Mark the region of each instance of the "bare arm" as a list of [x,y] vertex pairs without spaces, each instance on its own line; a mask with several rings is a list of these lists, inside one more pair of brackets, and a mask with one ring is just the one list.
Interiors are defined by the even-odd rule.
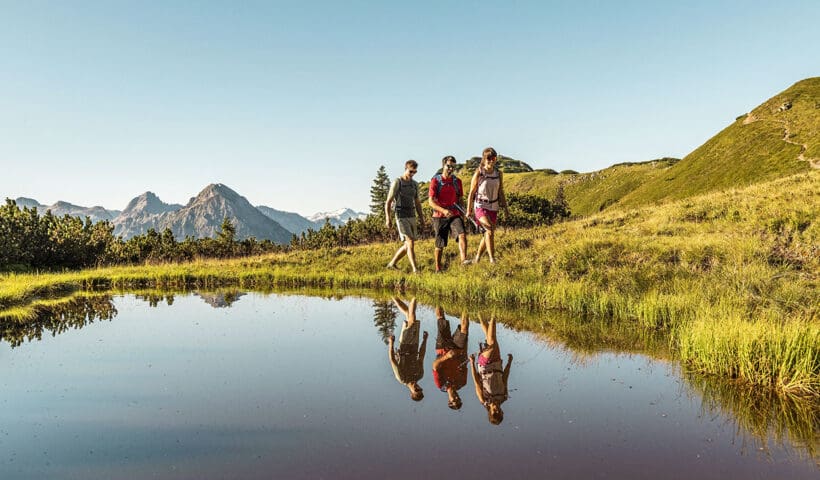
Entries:
[[396,336],[392,335],[391,336],[388,343],[388,354],[390,363],[394,368],[397,367],[396,358],[395,360],[394,351],[394,345],[395,337]]
[[451,350],[449,351],[443,355],[438,357],[433,363],[433,370],[437,370],[437,371],[441,369],[441,364],[445,362],[447,360],[453,357],[455,352]]
[[391,219],[391,214],[398,181],[394,181],[391,185],[391,187],[388,193],[386,202],[385,203],[385,227],[388,228],[390,227]]
[[499,171],[499,190],[498,192],[499,206],[503,208],[506,215],[509,216],[509,211],[507,202],[503,186],[503,172]]
[[474,384],[477,397],[482,404],[485,402],[483,391],[481,387],[481,382],[475,364],[475,354],[470,354],[470,365]]
[[503,375],[503,380],[505,391],[505,396],[508,392],[508,379],[510,372],[511,367],[513,358],[512,354],[508,354],[507,364],[504,370]]
[[434,197],[430,197],[429,196],[428,203],[433,209],[446,216],[452,216],[452,212],[448,209],[441,207],[438,203]]
[[478,182],[479,170],[477,169],[474,174],[471,180],[470,188],[468,196],[467,205],[467,215],[470,216],[472,215],[477,188]]
[[421,202],[417,196],[415,200],[415,205],[417,214],[418,222],[422,226],[424,222],[423,217],[422,205]]
[[426,353],[426,349],[428,337],[428,332],[424,330],[423,335],[423,340],[421,346],[419,350],[419,358],[422,363]]

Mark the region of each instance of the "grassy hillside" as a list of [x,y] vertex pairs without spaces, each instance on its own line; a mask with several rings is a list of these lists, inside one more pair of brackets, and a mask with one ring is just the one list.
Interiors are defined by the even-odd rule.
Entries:
[[622,206],[641,206],[664,200],[685,198],[697,194],[761,182],[809,170],[814,165],[820,168],[820,77],[801,81],[767,101],[748,114],[740,116],[737,120],[661,175],[646,179],[640,186],[623,197],[619,203]]
[[820,167],[820,77],[801,81],[744,115],[680,161],[673,159],[662,159],[639,163],[617,165],[595,172],[574,175],[545,170],[523,173],[511,173],[504,177],[509,192],[536,194],[550,199],[554,197],[559,184],[564,183],[565,196],[572,212],[577,215],[589,215],[615,205],[633,207],[654,204],[660,201],[686,198],[695,195],[767,181]]
[[505,174],[505,187],[509,192],[534,194],[553,200],[560,184],[564,184],[564,193],[573,214],[586,216],[600,211],[612,205],[646,181],[663,175],[678,159],[666,158],[639,163],[620,164],[595,172],[579,174],[567,174],[546,170],[523,173],[513,173]]

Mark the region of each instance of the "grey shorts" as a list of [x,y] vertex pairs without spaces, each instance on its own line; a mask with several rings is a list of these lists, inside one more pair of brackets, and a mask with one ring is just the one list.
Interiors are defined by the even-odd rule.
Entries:
[[400,238],[403,241],[408,238],[412,240],[418,240],[418,236],[417,217],[402,218],[398,217],[396,219],[396,223]]
[[416,350],[418,349],[419,337],[420,323],[417,319],[412,326],[408,327],[407,322],[403,322],[402,328],[400,336],[400,347],[402,348],[406,345],[412,345]]
[[461,234],[465,233],[464,223],[460,216],[453,217],[433,217],[433,226],[435,233],[435,248],[442,248],[446,247],[450,234],[453,238],[457,238]]

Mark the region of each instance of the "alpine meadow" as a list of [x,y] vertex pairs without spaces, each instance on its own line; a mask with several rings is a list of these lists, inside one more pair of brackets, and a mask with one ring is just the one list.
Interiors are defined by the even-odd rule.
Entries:
[[[661,336],[670,354],[684,369],[730,379],[816,404],[820,399],[820,292],[817,285],[820,266],[820,78],[804,79],[745,114],[682,159],[667,158],[617,165],[591,173],[528,169],[513,161],[501,162],[508,194],[535,197],[555,203],[561,195],[572,216],[530,228],[505,226],[503,218],[496,234],[500,262],[459,266],[454,248],[444,252],[450,266],[443,276],[432,274],[433,239],[424,239],[415,246],[422,273],[416,275],[383,269],[396,243],[375,241],[352,246],[340,233],[344,227],[326,226],[284,246],[263,251],[230,247],[240,244],[231,231],[220,236],[212,255],[192,254],[189,261],[143,260],[131,265],[98,263],[98,268],[39,272],[18,263],[1,265],[6,271],[0,279],[0,332],[6,338],[79,295],[108,290],[221,288],[264,289],[309,287],[323,292],[392,291],[492,308],[514,305],[527,307],[535,316],[518,327],[535,329],[539,312],[557,310],[615,325],[625,325],[638,335]],[[8,215],[0,219],[2,237],[16,229]],[[12,258],[14,244],[0,244],[0,258]],[[466,183],[473,165],[464,164],[458,173]],[[304,243],[321,232],[324,241]],[[470,234],[471,245],[477,245],[478,236]],[[386,231],[375,238],[393,238]]]

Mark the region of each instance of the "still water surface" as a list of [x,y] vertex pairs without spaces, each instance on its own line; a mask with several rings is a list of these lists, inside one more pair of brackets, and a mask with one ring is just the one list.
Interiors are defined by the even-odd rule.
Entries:
[[[421,305],[416,309],[420,330],[429,332],[419,383],[425,398],[415,402],[392,369],[386,341],[394,332],[398,351],[404,315],[391,303],[359,298],[338,299],[246,293],[226,297],[212,294],[174,296],[171,305],[131,295],[99,298],[89,310],[62,314],[69,327],[55,336],[47,327],[40,340],[22,340],[6,332],[0,351],[0,479],[94,478],[488,478],[739,478],[819,478],[820,470],[814,449],[818,435],[817,417],[810,411],[801,442],[790,432],[772,433],[757,422],[742,418],[744,395],[710,396],[669,363],[633,354],[613,352],[580,353],[540,336],[497,325],[497,342],[505,368],[508,354],[513,355],[502,423],[491,425],[468,368],[464,386],[457,390],[462,408],[449,408],[448,394],[437,389],[433,373],[438,327],[434,307]],[[477,353],[485,337],[477,315],[468,312],[467,353]],[[459,330],[461,313],[443,306],[448,328]]]

